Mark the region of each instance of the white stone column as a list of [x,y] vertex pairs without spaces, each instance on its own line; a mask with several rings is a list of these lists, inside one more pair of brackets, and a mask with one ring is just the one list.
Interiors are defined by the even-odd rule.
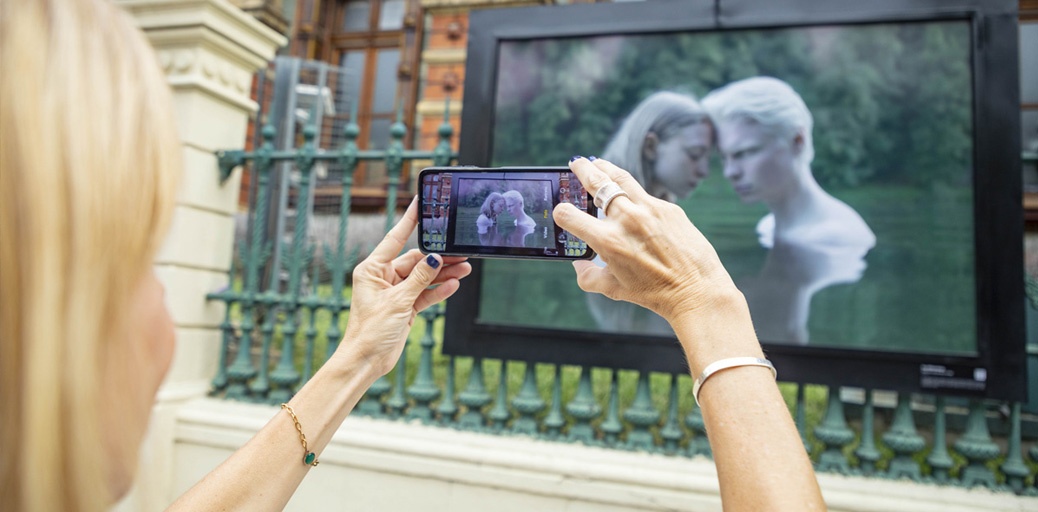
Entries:
[[237,208],[241,172],[220,185],[214,150],[243,148],[249,116],[258,107],[250,97],[252,78],[256,70],[264,68],[287,39],[224,0],[115,0],[133,16],[153,46],[171,85],[182,144],[184,174],[170,233],[157,258],[156,269],[166,288],[169,309],[176,325],[177,346],[171,370],[159,392],[147,436],[141,450],[141,460],[134,489],[117,509],[122,510],[162,510],[172,501],[173,429],[177,409],[186,401],[204,396],[215,373],[221,340],[222,303],[206,301],[206,294],[226,285],[234,234],[233,215]]

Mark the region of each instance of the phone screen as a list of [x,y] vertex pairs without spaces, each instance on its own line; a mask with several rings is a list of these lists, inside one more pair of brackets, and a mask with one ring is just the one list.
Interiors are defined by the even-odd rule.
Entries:
[[555,224],[552,213],[557,203],[568,202],[593,215],[597,214],[592,200],[576,176],[566,167],[492,168],[435,167],[424,169],[420,174],[419,200],[421,204],[421,223],[419,233],[419,244],[423,252],[434,252],[446,255],[551,259],[588,259],[595,255],[585,242]]

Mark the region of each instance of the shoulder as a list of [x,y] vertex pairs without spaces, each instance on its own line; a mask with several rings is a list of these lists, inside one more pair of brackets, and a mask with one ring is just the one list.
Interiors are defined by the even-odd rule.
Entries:
[[875,246],[876,236],[864,219],[850,206],[835,197],[826,194],[809,208],[809,215],[803,216],[796,222],[781,226],[776,231],[775,218],[771,214],[758,222],[758,233],[762,240],[769,227],[773,235],[771,239],[773,247],[775,240],[800,246],[809,246],[821,249],[860,251],[867,252]]
[[797,245],[811,246],[823,250],[827,249],[840,251],[867,252],[875,246],[876,240],[875,235],[863,219],[852,211],[853,215],[830,217],[815,223],[800,226],[780,235],[781,240]]

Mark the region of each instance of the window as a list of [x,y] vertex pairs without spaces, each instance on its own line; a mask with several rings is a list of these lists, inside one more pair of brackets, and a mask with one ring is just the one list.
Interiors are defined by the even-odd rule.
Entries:
[[[385,149],[391,140],[390,128],[400,110],[409,125],[413,115],[415,82],[411,74],[417,55],[415,41],[417,0],[337,0],[327,14],[330,21],[328,44],[330,51],[328,57],[347,72],[347,79],[340,93],[357,102],[357,119],[360,130],[358,146],[363,149]],[[382,197],[387,179],[385,167],[381,162],[368,162],[359,166],[355,178],[355,194],[359,197]]]
[[[390,128],[400,111],[408,127],[413,126],[417,83],[417,63],[420,41],[419,0],[297,0],[297,18],[291,48],[291,55],[311,60],[321,60],[342,68],[346,73],[345,79],[333,85],[337,97],[346,99],[347,104],[356,103],[357,119],[360,131],[356,144],[362,149],[385,149],[391,140]],[[384,163],[366,162],[358,165],[354,178],[354,205],[361,208],[380,207],[384,204],[387,179]],[[335,122],[344,124],[349,116],[349,108],[335,114]],[[401,177],[401,188],[407,190],[409,171],[406,166]],[[317,190],[318,195],[337,195],[340,191],[331,188]],[[412,129],[404,140],[405,147],[411,147]]]

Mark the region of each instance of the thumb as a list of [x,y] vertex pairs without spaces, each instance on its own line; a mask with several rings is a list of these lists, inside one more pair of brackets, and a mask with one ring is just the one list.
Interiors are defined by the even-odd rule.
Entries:
[[422,292],[431,285],[437,276],[442,266],[442,257],[436,254],[429,254],[423,259],[419,260],[407,278],[398,285],[405,293],[408,300],[414,302]]

